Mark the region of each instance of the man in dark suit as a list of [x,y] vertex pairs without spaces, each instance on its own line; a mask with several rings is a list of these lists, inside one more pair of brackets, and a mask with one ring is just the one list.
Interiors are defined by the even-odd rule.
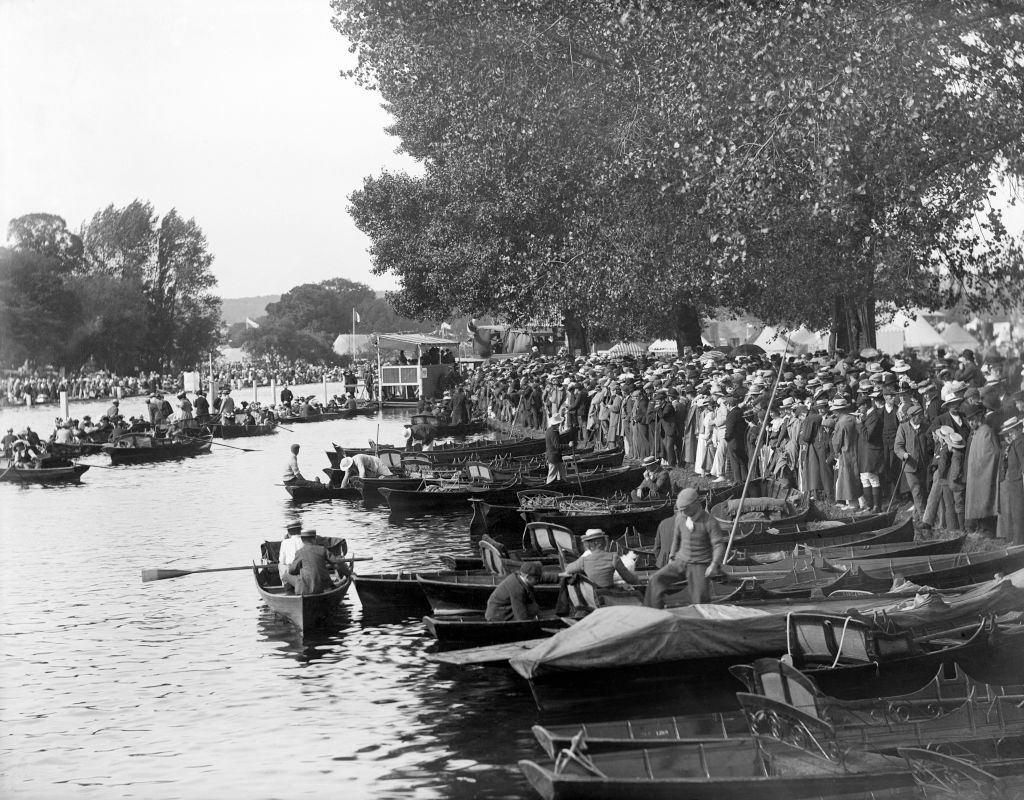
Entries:
[[487,602],[485,617],[486,621],[506,621],[535,619],[539,613],[539,608],[534,595],[533,587],[540,581],[542,574],[542,566],[533,560],[522,564],[520,572],[509,575],[494,589]]
[[292,584],[296,595],[320,594],[334,587],[334,583],[331,577],[331,568],[337,569],[340,575],[346,575],[348,570],[346,561],[333,557],[326,547],[316,544],[316,529],[301,530],[302,546],[296,553],[288,569],[289,574],[293,576]]
[[741,483],[746,480],[748,465],[748,456],[746,448],[746,440],[747,424],[734,396],[725,396],[724,402],[728,410],[725,422],[724,438],[726,443],[728,456],[734,482]]
[[561,454],[572,446],[560,443],[560,426],[563,421],[563,417],[557,414],[549,418],[549,423],[545,433],[545,457],[548,468],[546,483],[551,483],[557,480],[566,480],[566,470]]
[[908,419],[899,425],[894,444],[894,454],[902,464],[902,474],[911,492],[917,517],[923,515],[928,492],[927,479],[927,470],[931,460],[930,438],[923,422],[923,409],[917,405],[909,407],[907,413]]

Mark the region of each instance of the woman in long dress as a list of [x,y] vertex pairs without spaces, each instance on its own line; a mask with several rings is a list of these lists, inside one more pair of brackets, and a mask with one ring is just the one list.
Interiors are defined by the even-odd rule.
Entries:
[[695,401],[697,420],[697,441],[694,468],[695,474],[703,476],[708,472],[709,449],[713,427],[713,418],[708,406],[709,402],[706,397],[698,396]]

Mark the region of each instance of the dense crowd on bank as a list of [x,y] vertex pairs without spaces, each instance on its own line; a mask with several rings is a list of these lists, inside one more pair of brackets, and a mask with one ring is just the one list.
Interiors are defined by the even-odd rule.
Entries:
[[684,467],[713,481],[742,480],[747,476],[772,476],[823,500],[854,508],[886,508],[893,496],[912,499],[921,526],[975,530],[1024,544],[1024,439],[1021,435],[1024,410],[1019,356],[978,363],[970,350],[923,360],[911,351],[894,358],[870,348],[850,356],[817,353],[786,357],[768,357],[752,350],[729,357],[719,351],[685,353],[681,358],[541,357],[537,354],[483,365],[468,377],[467,388],[477,411],[507,423],[542,429],[557,414],[581,445],[622,445],[630,458],[658,457],[667,467]]

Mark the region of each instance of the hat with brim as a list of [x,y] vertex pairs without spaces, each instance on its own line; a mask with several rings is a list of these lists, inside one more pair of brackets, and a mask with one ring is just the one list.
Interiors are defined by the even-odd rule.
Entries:
[[1004,435],[1017,428],[1024,423],[1024,418],[1020,418],[1015,416],[1006,420],[1002,425],[1000,429],[1000,435]]
[[352,466],[354,462],[352,457],[346,457],[342,458],[339,464],[339,469],[344,470],[348,470]]
[[560,414],[556,414],[549,417],[548,424],[549,426],[562,424],[564,421],[564,417]]
[[849,408],[849,404],[847,400],[843,398],[836,398],[829,403],[829,409],[833,411],[840,411]]
[[909,372],[911,368],[903,359],[896,359],[896,360],[891,369],[892,372],[897,373],[902,373]]
[[645,457],[641,462],[642,467],[648,467],[660,466],[660,459],[654,455]]
[[962,435],[954,430],[947,438],[947,441],[950,447],[954,449],[965,449],[966,443]]
[[581,542],[586,542],[598,540],[606,538],[606,533],[601,529],[597,528],[587,529],[581,538]]
[[316,529],[306,529],[301,531],[299,535],[303,539],[311,539],[316,537],[317,533]]

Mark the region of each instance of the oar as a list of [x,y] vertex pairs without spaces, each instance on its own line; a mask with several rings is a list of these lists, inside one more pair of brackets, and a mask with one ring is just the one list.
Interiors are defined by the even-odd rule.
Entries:
[[[240,447],[225,444],[211,440],[210,443],[216,445],[245,452],[259,452],[259,450],[255,449],[240,448]],[[207,440],[196,437],[187,437],[193,441],[205,441]]]
[[[141,572],[143,582],[149,582],[179,577],[192,574],[231,571],[251,570],[254,565],[219,568],[183,570],[164,568],[144,568]],[[371,557],[348,557],[339,559],[334,557],[333,561],[344,561],[349,562],[374,560]],[[256,567],[268,567],[277,566],[277,562],[271,562],[264,564],[257,564]]]

